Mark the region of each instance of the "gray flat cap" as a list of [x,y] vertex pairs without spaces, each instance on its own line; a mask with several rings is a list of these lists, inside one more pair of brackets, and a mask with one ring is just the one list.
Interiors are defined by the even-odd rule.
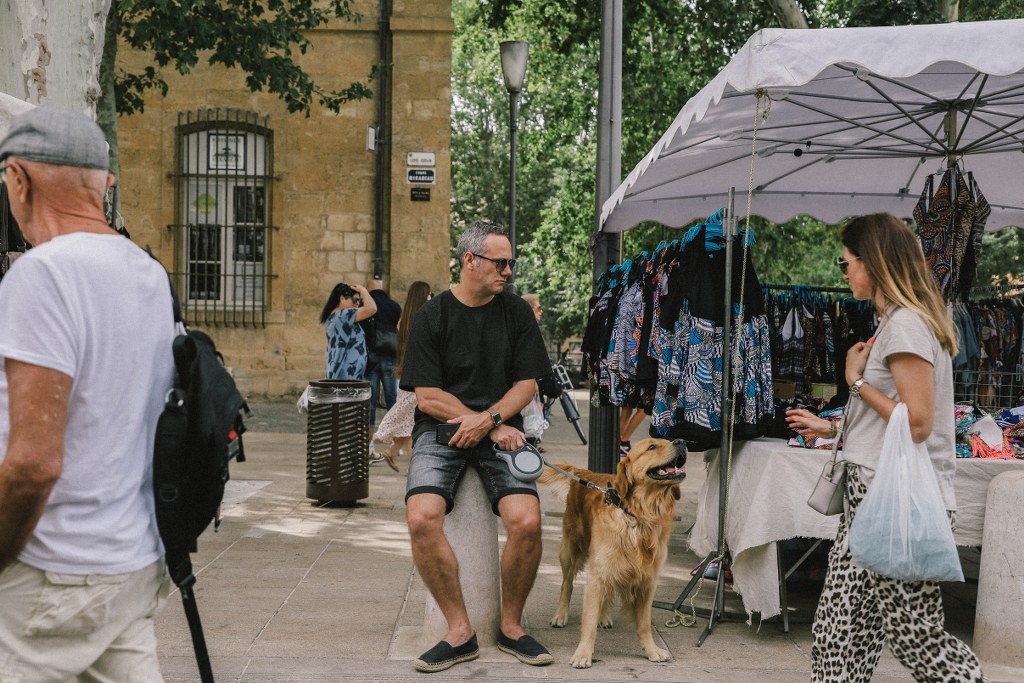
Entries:
[[43,163],[105,170],[109,169],[108,147],[103,133],[97,124],[83,114],[41,105],[14,118],[6,135],[0,142],[0,161],[10,156],[14,156]]

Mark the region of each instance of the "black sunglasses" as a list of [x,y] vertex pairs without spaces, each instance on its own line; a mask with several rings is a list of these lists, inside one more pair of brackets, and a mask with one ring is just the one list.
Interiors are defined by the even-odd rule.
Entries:
[[507,268],[514,269],[518,260],[514,259],[507,259],[503,258],[495,259],[473,252],[471,252],[474,256],[491,262],[495,264],[496,268],[499,272],[503,271]]
[[860,257],[852,257],[848,260],[841,257],[836,257],[836,264],[839,268],[842,274],[846,274],[851,261],[856,260],[860,260]]

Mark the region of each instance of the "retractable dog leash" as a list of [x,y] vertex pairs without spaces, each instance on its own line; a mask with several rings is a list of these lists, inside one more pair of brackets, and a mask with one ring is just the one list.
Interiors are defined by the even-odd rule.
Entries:
[[546,462],[537,450],[527,442],[521,448],[511,451],[502,450],[495,442],[492,447],[496,456],[507,464],[512,475],[520,481],[531,482],[540,477]]
[[497,444],[493,444],[493,450],[496,456],[507,464],[512,475],[520,481],[532,482],[539,478],[545,465],[550,468],[576,481],[588,489],[597,490],[603,494],[605,504],[617,506],[625,512],[631,514],[618,494],[613,487],[602,487],[548,462],[544,459],[534,446],[526,442],[521,448],[511,451],[501,450]]

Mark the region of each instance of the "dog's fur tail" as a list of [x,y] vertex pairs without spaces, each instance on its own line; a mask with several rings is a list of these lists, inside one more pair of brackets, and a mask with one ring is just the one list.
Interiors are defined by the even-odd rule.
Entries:
[[[537,481],[542,484],[553,493],[563,502],[567,501],[572,480],[556,470],[547,467]],[[571,465],[564,463],[552,463],[560,468],[571,472],[577,469]]]

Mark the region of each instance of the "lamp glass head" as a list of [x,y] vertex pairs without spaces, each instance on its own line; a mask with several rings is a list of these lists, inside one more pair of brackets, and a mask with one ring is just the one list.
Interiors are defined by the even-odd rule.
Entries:
[[505,86],[509,93],[518,93],[522,90],[527,68],[528,56],[528,43],[524,41],[502,41],[500,45],[500,55]]

